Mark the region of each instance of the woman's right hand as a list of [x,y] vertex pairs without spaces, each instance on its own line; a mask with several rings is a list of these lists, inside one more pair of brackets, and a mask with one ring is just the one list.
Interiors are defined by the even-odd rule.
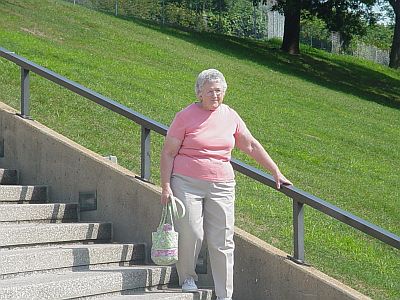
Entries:
[[171,197],[173,195],[172,191],[170,187],[164,187],[166,188],[162,188],[161,199],[161,201],[160,201],[162,205],[166,205],[170,200],[170,195]]

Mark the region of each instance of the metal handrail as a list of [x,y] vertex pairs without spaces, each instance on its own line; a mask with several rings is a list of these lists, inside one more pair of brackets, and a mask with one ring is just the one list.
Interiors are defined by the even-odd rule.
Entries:
[[[89,89],[54,72],[36,64],[12,52],[0,47],[0,56],[16,64],[21,67],[21,117],[25,118],[29,118],[29,72],[31,71],[92,101],[110,110],[131,120],[140,125],[142,129],[141,148],[141,178],[147,181],[150,177],[150,132],[154,131],[164,136],[167,134],[168,127],[141,114],[115,101]],[[279,191],[293,199],[293,229],[294,253],[290,258],[298,263],[304,263],[304,204],[308,205],[317,210],[336,219],[385,243],[400,250],[400,237],[380,227],[366,221],[319,198],[293,186],[282,186]],[[231,162],[234,169],[239,172],[249,177],[273,188],[276,189],[274,178],[270,175],[245,163],[232,158]]]

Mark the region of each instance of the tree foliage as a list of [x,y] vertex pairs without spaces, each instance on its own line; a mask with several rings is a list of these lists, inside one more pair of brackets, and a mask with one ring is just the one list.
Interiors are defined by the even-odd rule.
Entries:
[[356,40],[361,42],[367,45],[371,45],[375,46],[380,49],[390,49],[392,44],[394,27],[393,25],[375,24],[367,27],[365,35],[356,38]]
[[328,29],[325,22],[315,16],[311,16],[307,11],[303,11],[300,24],[301,26],[300,39],[302,43],[308,44],[313,47],[315,46],[321,49],[325,49],[329,51],[332,49],[331,33]]

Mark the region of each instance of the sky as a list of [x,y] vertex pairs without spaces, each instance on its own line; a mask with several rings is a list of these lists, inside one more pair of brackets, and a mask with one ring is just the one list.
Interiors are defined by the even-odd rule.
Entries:
[[[385,12],[379,4],[376,4],[373,9],[375,13],[376,12],[381,13],[382,13],[384,17],[385,16]],[[390,18],[386,17],[382,20],[378,21],[379,25],[380,24],[388,25],[390,22]],[[391,8],[391,6],[387,3],[387,6],[388,4]],[[388,1],[383,1],[386,2]]]

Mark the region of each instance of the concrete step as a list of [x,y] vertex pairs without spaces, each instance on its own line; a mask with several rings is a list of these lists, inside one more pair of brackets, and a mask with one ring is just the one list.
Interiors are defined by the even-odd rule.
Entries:
[[63,242],[74,242],[78,241],[87,242],[98,240],[99,241],[111,241],[111,223],[64,223],[48,224],[32,223],[30,224],[6,224],[0,226],[0,248],[12,248],[18,246],[30,246],[40,244],[49,244]]
[[0,169],[0,184],[3,185],[9,185],[18,184],[19,180],[18,172],[17,170],[5,169]]
[[97,295],[102,295],[126,290],[143,289],[149,287],[164,285],[177,282],[177,277],[176,272],[173,272],[171,267],[149,266],[134,266],[132,267],[118,267],[101,270],[73,272],[58,274],[42,274],[31,276],[9,279],[0,280],[0,299],[66,299]]
[[70,222],[76,222],[78,219],[78,204],[66,204],[56,203],[52,204],[6,204],[0,205],[0,224],[15,222],[17,223],[34,222],[45,222],[49,223]]
[[[128,295],[124,293],[124,295],[111,296],[97,297],[95,299],[114,300],[209,300],[214,299],[212,294],[212,290],[206,289],[201,289],[195,293],[184,293],[179,290],[181,289],[167,289],[169,290],[150,291],[138,292],[134,292]],[[84,299],[90,299],[89,297]]]
[[91,244],[89,245],[65,245],[50,247],[42,247],[23,249],[6,250],[0,251],[0,279],[16,277],[20,275],[24,276],[34,273],[36,274],[40,272],[45,273],[49,272],[72,271],[84,266],[116,263],[120,264],[125,263],[128,265],[143,263],[145,259],[145,244]]
[[48,187],[43,185],[32,186],[10,185],[0,185],[0,203],[15,203],[32,202],[45,203],[48,198]]

